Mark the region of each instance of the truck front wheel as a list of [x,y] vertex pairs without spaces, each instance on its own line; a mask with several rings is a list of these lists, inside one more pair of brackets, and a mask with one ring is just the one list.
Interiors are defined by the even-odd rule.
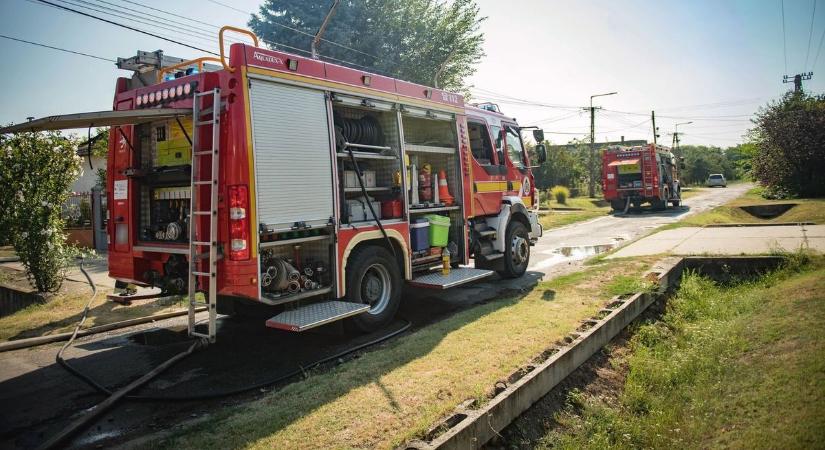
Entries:
[[393,319],[400,305],[401,295],[401,275],[398,265],[392,256],[386,249],[376,246],[369,246],[360,249],[350,255],[346,269],[346,281],[347,301],[358,303],[366,303],[371,306],[368,311],[355,316],[348,321],[356,329],[363,332],[371,332],[389,324]]
[[506,231],[506,235],[504,261],[504,269],[498,272],[501,277],[508,278],[516,278],[521,276],[525,273],[529,263],[530,251],[530,244],[528,231],[524,224],[518,221],[514,220],[508,224]]

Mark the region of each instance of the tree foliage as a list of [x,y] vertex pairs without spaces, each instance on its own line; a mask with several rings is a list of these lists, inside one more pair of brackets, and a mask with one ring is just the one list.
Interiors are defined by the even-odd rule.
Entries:
[[743,158],[742,153],[736,146],[726,149],[710,146],[699,146],[685,145],[680,147],[680,154],[684,159],[684,167],[680,173],[680,181],[683,185],[700,184],[704,183],[710,174],[722,173],[728,181],[741,178],[737,162]]
[[[324,34],[324,39],[317,48],[322,57],[333,62],[379,73],[426,85],[433,86],[435,77],[438,72],[438,87],[456,91],[465,90],[465,79],[475,71],[475,65],[483,55],[483,35],[479,30],[479,24],[486,18],[479,16],[479,9],[474,0],[433,1],[429,0],[348,0],[340,3]],[[309,52],[312,40],[322,23],[332,4],[332,0],[265,0],[257,14],[253,14],[248,24],[254,32],[272,47],[291,52]],[[302,33],[284,27],[299,29]]]
[[76,143],[58,132],[31,133],[27,132],[0,137],[0,183],[3,187],[0,191],[0,229],[9,235],[12,243],[26,270],[31,282],[42,292],[56,291],[62,284],[71,250],[66,244],[61,208],[68,196],[68,189],[79,174],[81,161],[76,152]]
[[[569,187],[575,192],[587,185],[589,157],[589,144],[574,139],[569,145],[555,145],[545,142],[547,149],[547,161],[539,167],[533,170],[537,188],[544,190],[557,185]],[[600,164],[600,157],[596,160]],[[532,149],[528,149],[533,155]]]
[[802,92],[789,92],[778,101],[770,103],[759,111],[755,120],[756,126],[752,136],[756,145],[756,149],[752,164],[753,175],[770,192],[807,197],[818,197],[825,196],[825,127],[825,95],[812,95]]

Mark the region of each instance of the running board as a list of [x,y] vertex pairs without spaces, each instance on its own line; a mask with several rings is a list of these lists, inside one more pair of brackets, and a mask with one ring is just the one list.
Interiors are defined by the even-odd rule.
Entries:
[[453,268],[448,275],[443,275],[441,271],[433,272],[415,278],[409,281],[411,285],[425,288],[442,289],[447,289],[474,281],[485,278],[495,273],[490,270],[477,269],[471,268]]
[[363,313],[369,310],[370,306],[366,304],[333,300],[314,303],[300,307],[296,309],[285,311],[271,318],[266,321],[266,326],[272,328],[300,332],[332,322]]

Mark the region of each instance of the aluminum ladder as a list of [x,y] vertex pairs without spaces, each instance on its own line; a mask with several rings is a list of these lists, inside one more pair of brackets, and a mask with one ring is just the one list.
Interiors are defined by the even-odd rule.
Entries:
[[[218,231],[218,191],[217,186],[219,174],[219,120],[221,109],[220,88],[200,93],[196,92],[193,99],[193,134],[192,139],[189,229],[190,245],[189,253],[188,308],[188,332],[190,336],[208,339],[211,344],[216,340],[216,299],[217,295]],[[196,332],[195,310],[199,305],[206,305],[208,314],[208,333]],[[211,127],[211,136],[209,148],[201,148],[201,127]],[[209,209],[202,209],[202,194],[209,190]],[[204,301],[197,301],[197,294],[204,291]],[[204,168],[211,168],[207,173],[201,173]],[[203,101],[211,106],[202,108]],[[204,115],[209,120],[201,120]],[[204,278],[209,282],[201,282]]]

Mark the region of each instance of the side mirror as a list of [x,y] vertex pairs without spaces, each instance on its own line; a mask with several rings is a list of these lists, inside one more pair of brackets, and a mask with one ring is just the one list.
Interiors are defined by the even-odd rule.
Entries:
[[542,129],[536,129],[534,130],[533,131],[533,137],[537,144],[541,144],[545,140],[544,135],[544,133]]
[[535,149],[537,153],[539,165],[545,163],[547,159],[547,155],[546,148],[543,144],[537,144],[535,148]]

